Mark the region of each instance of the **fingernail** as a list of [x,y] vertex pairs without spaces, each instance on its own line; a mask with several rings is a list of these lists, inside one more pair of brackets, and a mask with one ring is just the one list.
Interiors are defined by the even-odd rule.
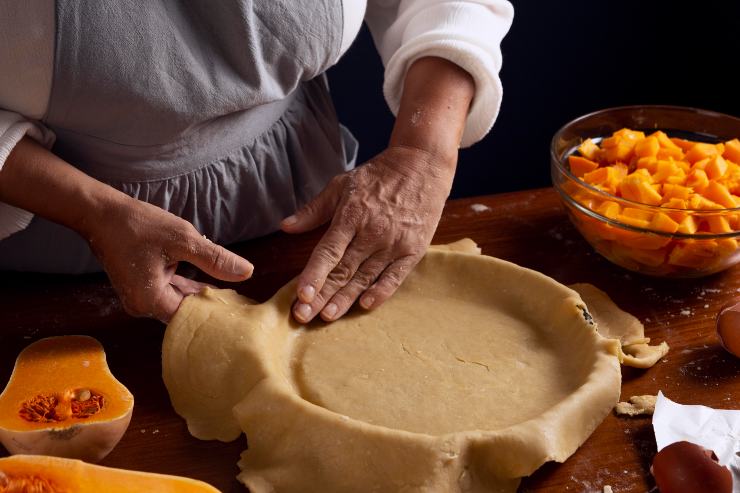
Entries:
[[308,285],[301,288],[298,293],[300,300],[304,303],[310,303],[314,300],[316,290],[313,286]]
[[291,226],[297,223],[298,219],[296,215],[292,215],[288,217],[284,219],[283,218],[282,225],[285,226]]
[[244,277],[248,277],[252,275],[254,271],[254,265],[248,262],[246,270],[242,271],[241,273],[237,272],[237,274],[239,274]]
[[333,319],[337,313],[338,309],[337,305],[333,303],[329,303],[323,310],[322,313],[326,318]]
[[372,296],[366,296],[362,298],[361,297],[360,303],[361,307],[365,309],[370,309],[374,303],[376,299]]
[[311,309],[310,305],[301,303],[297,305],[294,312],[297,318],[301,321],[308,321],[311,315]]

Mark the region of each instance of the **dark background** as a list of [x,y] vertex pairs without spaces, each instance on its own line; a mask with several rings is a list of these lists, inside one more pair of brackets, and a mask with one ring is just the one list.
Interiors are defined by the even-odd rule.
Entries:
[[[502,44],[503,66],[500,74],[504,89],[502,108],[495,126],[486,138],[471,148],[462,150],[452,196],[461,197],[549,186],[549,140],[560,126],[579,115],[607,107],[634,104],[671,104],[703,108],[740,116],[740,0],[677,2],[679,1],[515,0],[514,24]],[[365,27],[344,58],[328,73],[340,120],[351,129],[360,142],[360,162],[372,157],[387,144],[394,120],[382,96],[383,69],[367,29]]]

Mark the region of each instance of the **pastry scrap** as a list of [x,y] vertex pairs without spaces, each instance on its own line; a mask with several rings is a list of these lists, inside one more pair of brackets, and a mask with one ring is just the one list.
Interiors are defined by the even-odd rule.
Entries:
[[654,413],[657,397],[656,395],[642,395],[638,396],[631,396],[628,402],[619,402],[615,407],[615,412],[619,415],[630,416],[651,415]]
[[597,325],[599,333],[604,337],[618,339],[621,345],[621,352],[620,359],[624,365],[639,368],[650,368],[668,353],[669,347],[665,341],[656,346],[649,345],[650,339],[644,336],[644,326],[637,318],[617,307],[607,294],[591,284],[578,283],[568,286],[579,293],[581,297],[586,304]]

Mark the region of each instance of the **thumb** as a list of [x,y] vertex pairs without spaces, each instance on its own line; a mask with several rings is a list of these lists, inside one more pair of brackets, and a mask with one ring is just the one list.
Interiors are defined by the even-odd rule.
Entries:
[[233,282],[246,280],[252,275],[254,268],[252,264],[242,257],[218,245],[203,237],[197,237],[195,248],[185,249],[182,256],[182,260],[187,261],[212,277],[220,280]]
[[316,228],[328,222],[333,216],[341,195],[343,188],[343,184],[342,175],[333,178],[325,188],[313,199],[301,208],[294,214],[284,219],[281,223],[281,228],[288,233],[302,233]]

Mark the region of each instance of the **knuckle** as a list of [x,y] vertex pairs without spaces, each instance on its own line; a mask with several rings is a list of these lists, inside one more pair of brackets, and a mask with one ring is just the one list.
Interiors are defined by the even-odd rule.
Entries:
[[170,240],[175,241],[183,241],[194,237],[199,235],[197,231],[193,225],[189,222],[177,217],[169,231],[169,236]]
[[334,219],[341,225],[350,225],[355,226],[363,223],[366,217],[367,211],[363,205],[349,202],[343,205]]
[[219,248],[214,248],[209,254],[209,260],[211,267],[215,270],[220,271],[224,269],[226,265],[228,258],[223,249]]
[[344,262],[340,262],[330,273],[327,279],[329,281],[336,284],[347,284],[352,278],[354,273],[352,269]]
[[402,275],[399,271],[394,269],[386,272],[383,277],[383,285],[393,291],[399,288],[402,283],[403,279]]
[[347,308],[352,304],[353,300],[347,293],[342,292],[338,292],[333,296],[331,300],[338,308],[340,312],[344,311]]
[[375,280],[377,278],[377,274],[365,271],[366,270],[358,270],[355,274],[353,278],[353,283],[359,287],[365,289],[371,285]]
[[311,216],[316,215],[319,211],[319,202],[318,198],[314,198],[314,199],[310,201],[304,205],[298,210],[297,214],[300,216]]

